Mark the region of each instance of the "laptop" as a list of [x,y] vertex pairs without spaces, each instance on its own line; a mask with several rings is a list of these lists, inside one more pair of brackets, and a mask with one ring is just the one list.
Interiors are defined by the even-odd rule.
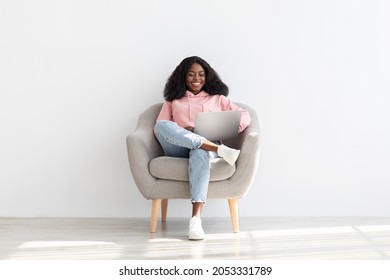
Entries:
[[204,137],[208,140],[213,141],[221,140],[225,140],[233,138],[237,136],[241,118],[242,111],[224,111],[220,112],[199,112],[196,117],[195,126],[195,133]]

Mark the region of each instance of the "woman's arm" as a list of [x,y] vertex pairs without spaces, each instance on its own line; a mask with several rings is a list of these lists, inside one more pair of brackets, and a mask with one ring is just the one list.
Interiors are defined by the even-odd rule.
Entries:
[[239,129],[239,132],[242,132],[245,128],[249,126],[251,122],[251,118],[249,112],[243,109],[237,105],[232,102],[231,101],[230,99],[224,96],[220,96],[222,97],[221,103],[222,105],[222,109],[225,111],[231,110],[232,111],[237,110],[242,112],[241,117]]
[[172,102],[166,101],[165,100],[162,106],[161,110],[157,118],[157,121],[163,120],[167,120],[171,121],[172,119]]

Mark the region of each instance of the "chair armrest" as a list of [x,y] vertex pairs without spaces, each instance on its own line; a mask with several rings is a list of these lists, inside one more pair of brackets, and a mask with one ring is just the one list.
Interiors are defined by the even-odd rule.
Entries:
[[259,123],[256,112],[251,108],[243,104],[239,104],[250,112],[252,121],[250,125],[235,139],[231,143],[232,147],[236,148],[241,150],[240,155],[236,163],[236,171],[232,177],[228,180],[237,188],[234,189],[235,197],[236,198],[244,197],[249,190],[253,182],[258,169],[258,166],[260,154],[260,128]]
[[260,134],[256,132],[252,132],[246,134],[243,138],[243,142],[240,154],[238,159],[236,163],[236,170],[233,176],[227,180],[230,182],[228,183],[236,187],[231,191],[235,195],[231,198],[241,198],[245,196],[251,187],[258,169],[258,165],[260,154]]
[[237,161],[237,169],[236,173],[244,166],[257,164],[256,163],[260,152],[260,133],[255,131],[248,131],[242,138],[242,142],[240,155]]
[[149,162],[154,158],[162,155],[162,150],[160,146],[154,136],[151,128],[145,127],[138,127],[134,132],[129,134],[126,139],[127,145],[128,156],[131,172],[133,176],[135,182],[142,195],[146,198],[148,198],[150,193],[153,189],[153,185],[156,180],[149,172]]

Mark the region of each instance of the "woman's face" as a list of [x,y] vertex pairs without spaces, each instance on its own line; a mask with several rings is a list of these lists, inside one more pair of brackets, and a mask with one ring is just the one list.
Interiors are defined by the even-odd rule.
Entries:
[[205,72],[203,68],[200,64],[196,63],[194,63],[189,70],[186,75],[186,84],[189,91],[196,95],[197,94],[201,91],[204,85],[206,80],[206,76]]

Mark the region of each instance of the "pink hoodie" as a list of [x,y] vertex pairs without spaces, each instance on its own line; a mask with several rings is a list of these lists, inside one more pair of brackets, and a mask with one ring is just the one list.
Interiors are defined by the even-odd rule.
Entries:
[[250,123],[251,119],[249,113],[233,103],[226,97],[222,95],[211,95],[202,90],[199,94],[195,95],[189,91],[186,91],[185,95],[180,99],[172,101],[165,101],[158,117],[156,121],[165,120],[175,121],[179,126],[184,127],[190,126],[195,127],[195,119],[198,112],[212,112],[234,110],[238,110],[242,111],[242,114],[239,128],[239,132],[243,131]]

